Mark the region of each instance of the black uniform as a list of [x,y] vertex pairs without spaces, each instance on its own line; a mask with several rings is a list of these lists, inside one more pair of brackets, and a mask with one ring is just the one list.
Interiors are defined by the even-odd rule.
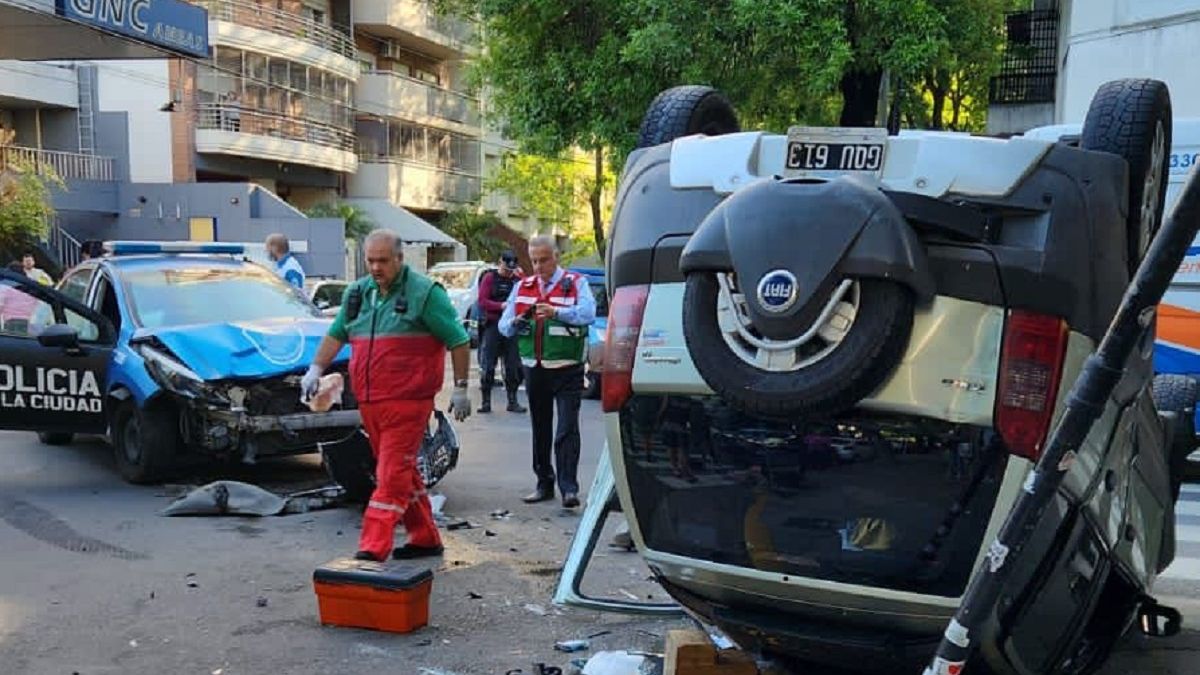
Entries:
[[[504,358],[504,382],[508,397],[508,410],[514,412],[525,412],[517,401],[517,390],[520,385],[522,366],[519,355],[516,339],[503,336],[499,330],[499,316],[491,317],[488,312],[481,311],[480,315],[482,319],[479,358],[481,365],[481,395],[482,399],[481,412],[490,411],[492,389],[494,385],[497,358]],[[516,275],[507,277],[493,271],[488,273],[492,279],[488,299],[502,303],[506,302],[519,279]]]

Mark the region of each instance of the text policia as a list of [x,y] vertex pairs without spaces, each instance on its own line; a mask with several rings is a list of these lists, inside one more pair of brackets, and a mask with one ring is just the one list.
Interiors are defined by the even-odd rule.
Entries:
[[0,408],[74,412],[100,413],[102,409],[102,399],[95,374],[86,370],[38,367],[30,369],[17,365],[0,364]]

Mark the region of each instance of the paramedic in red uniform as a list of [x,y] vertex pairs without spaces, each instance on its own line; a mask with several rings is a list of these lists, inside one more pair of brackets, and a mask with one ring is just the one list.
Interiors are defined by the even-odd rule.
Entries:
[[[534,273],[515,286],[500,320],[499,329],[507,337],[516,337],[520,356],[526,372],[526,389],[532,426],[533,468],[537,481],[536,490],[524,498],[525,503],[533,503],[553,499],[555,482],[562,493],[562,506],[569,508],[579,506],[577,473],[580,451],[579,413],[582,393],[589,327],[595,320],[595,299],[584,276],[559,268],[557,247],[552,237],[538,236],[530,239],[528,247]],[[557,409],[557,431],[552,428]],[[553,445],[554,465],[550,460]]]
[[[402,243],[390,230],[375,230],[365,240],[365,253],[370,275],[354,282],[346,291],[339,313],[331,326],[301,384],[302,396],[306,401],[317,393],[320,377],[346,342],[351,344],[351,383],[376,460],[376,487],[366,508],[357,558],[366,560],[405,559],[439,555],[444,551],[417,463],[418,451],[444,377],[446,349],[450,350],[454,374],[454,389],[449,408],[460,422],[471,413],[468,393],[469,339],[444,288],[403,264]],[[393,550],[395,526],[402,521],[407,533],[407,544]]]

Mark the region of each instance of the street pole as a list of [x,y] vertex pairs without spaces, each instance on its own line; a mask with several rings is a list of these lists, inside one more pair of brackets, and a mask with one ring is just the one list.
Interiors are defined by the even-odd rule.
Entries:
[[954,617],[949,623],[932,661],[925,671],[925,675],[959,675],[978,648],[977,634],[994,607],[1014,566],[1013,561],[1020,556],[1075,458],[1077,450],[1104,409],[1107,401],[1123,374],[1126,361],[1153,320],[1155,310],[1200,227],[1200,179],[1192,171],[1171,214],[1155,237],[1127,289],[1114,319],[1095,354],[1089,358],[1069,394],[1065,411],[1050,437],[1040,458],[968,588]]

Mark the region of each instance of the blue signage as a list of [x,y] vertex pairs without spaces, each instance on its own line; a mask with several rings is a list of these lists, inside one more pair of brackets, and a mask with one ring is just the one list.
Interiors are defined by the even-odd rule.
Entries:
[[208,59],[209,53],[207,10],[183,0],[57,0],[57,11],[60,16],[104,30],[121,34],[179,54]]

